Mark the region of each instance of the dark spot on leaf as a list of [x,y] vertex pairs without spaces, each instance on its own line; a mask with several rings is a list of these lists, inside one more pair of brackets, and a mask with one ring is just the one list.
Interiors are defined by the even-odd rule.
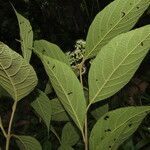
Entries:
[[69,92],[68,95],[72,94],[72,92]]
[[45,49],[43,49],[42,52],[42,54],[45,53]]
[[55,68],[55,64],[52,68],[53,70]]
[[142,47],[144,45],[142,41],[141,44]]
[[103,138],[105,137],[101,137],[101,140],[105,139]]
[[125,16],[125,12],[121,12],[122,16],[120,17],[124,17]]
[[112,129],[107,129],[108,132],[112,131],[110,130]]
[[108,147],[111,148],[111,146]]
[[112,26],[112,24],[109,25]]
[[132,3],[129,4],[132,5]]
[[20,24],[23,24],[25,22],[20,22]]
[[116,141],[116,138],[114,138],[114,141]]
[[135,7],[138,9],[139,9],[139,6]]
[[131,127],[133,125],[131,123],[127,126]]
[[29,30],[28,33],[29,33],[33,30]]
[[105,120],[109,119],[109,116],[105,116],[104,119]]
[[98,81],[98,79],[95,80]]
[[49,64],[49,61],[46,62]]

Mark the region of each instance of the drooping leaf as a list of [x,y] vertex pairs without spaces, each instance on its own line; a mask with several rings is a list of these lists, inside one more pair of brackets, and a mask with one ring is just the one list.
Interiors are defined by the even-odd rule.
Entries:
[[104,114],[108,112],[109,108],[108,104],[103,104],[105,105],[100,106],[97,108],[96,108],[92,111],[91,112],[92,116],[97,120],[101,118]]
[[117,150],[118,146],[131,136],[136,130],[144,118],[150,110],[150,106],[143,106],[139,107],[130,107],[122,108],[112,111],[111,111],[106,114],[100,119],[97,122],[94,126],[91,132],[90,139],[90,150],[99,150],[101,149],[106,150],[110,149],[115,150]]
[[83,90],[81,85],[79,82],[79,81],[69,66],[64,63],[61,62],[46,56],[43,56],[43,60],[42,61],[49,77],[53,87],[59,99],[63,105],[65,109],[74,121],[81,131],[83,130],[84,120],[86,109],[86,102],[84,96]]
[[21,150],[42,150],[42,148],[39,142],[34,138],[30,136],[20,136],[16,135],[14,136],[17,140],[16,141],[18,145]]
[[24,58],[29,62],[31,57],[32,52],[33,40],[33,33],[31,25],[29,21],[30,20],[28,20],[20,14],[14,9],[17,17],[20,31],[20,38],[22,53]]
[[62,145],[57,149],[60,150],[75,150],[69,145]]
[[19,101],[20,100],[24,97],[26,96],[33,90],[37,83],[37,77],[35,72],[32,66],[24,59],[17,53],[11,49],[6,45],[4,43],[0,42],[0,85],[12,96],[15,101]]
[[150,0],[125,0],[127,1],[121,0],[113,0],[115,1],[110,4],[99,13],[97,15],[91,25],[89,29],[86,41],[86,48],[85,55],[84,55],[86,59],[95,56],[101,49],[104,45],[108,43],[111,39],[120,34],[128,31],[133,28],[133,27],[144,12],[148,7],[150,4]]
[[120,35],[111,40],[106,46],[104,46],[95,59],[92,63],[89,73],[89,92],[90,104],[107,98],[111,96],[117,92],[126,84],[127,84],[138,68],[143,59],[147,53],[150,47],[150,25],[148,25],[141,28]]
[[45,93],[39,90],[39,95],[36,100],[31,103],[31,105],[39,116],[40,116],[43,121],[47,127],[48,131],[49,134],[50,123],[52,111],[51,104],[49,99]]
[[43,55],[48,56],[52,58],[56,59],[69,65],[70,65],[68,58],[66,56],[60,48],[56,45],[45,40],[36,40],[34,43],[34,51],[41,59]]
[[52,108],[52,118],[50,118],[54,121],[69,121],[70,120],[68,115],[60,101],[59,102],[58,98],[56,98],[51,100],[50,99],[50,103]]
[[68,145],[73,146],[78,142],[79,138],[80,138],[78,133],[73,125],[69,122],[64,126],[64,127],[62,131],[61,141],[62,145]]

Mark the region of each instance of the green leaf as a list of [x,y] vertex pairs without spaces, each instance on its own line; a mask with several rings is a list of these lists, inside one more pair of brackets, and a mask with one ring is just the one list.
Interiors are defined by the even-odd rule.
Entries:
[[118,36],[111,40],[107,45],[102,48],[102,51],[100,51],[95,59],[92,63],[89,73],[89,92],[90,104],[107,98],[111,96],[120,90],[124,85],[128,83],[131,78],[132,77],[147,53],[150,47],[150,25],[147,25],[147,26],[125,33]]
[[69,145],[62,145],[57,149],[60,150],[75,150]]
[[74,126],[69,122],[64,126],[64,127],[62,131],[61,141],[62,145],[68,145],[73,146],[78,142],[80,137],[79,136],[79,135],[76,130]]
[[69,121],[70,120],[68,115],[60,101],[59,102],[58,98],[56,98],[51,100],[50,99],[50,103],[52,108],[52,116],[51,120],[56,121]]
[[44,56],[42,60],[47,73],[51,81],[53,87],[59,99],[63,105],[65,109],[72,118],[81,131],[83,131],[84,121],[86,110],[86,103],[83,91],[83,89],[79,81],[76,76],[73,72],[69,66],[64,63],[61,62],[46,56]]
[[112,111],[109,112],[100,119],[97,122],[94,126],[91,132],[90,139],[90,150],[99,150],[101,149],[106,150],[110,149],[117,150],[118,146],[121,144],[131,136],[136,130],[144,118],[150,110],[150,106],[142,106],[140,107],[130,107],[122,108]]
[[48,131],[49,134],[50,123],[52,111],[51,104],[49,99],[44,92],[43,92],[39,90],[39,95],[36,99],[36,100],[31,103],[31,105],[39,116],[40,116],[47,127]]
[[66,56],[60,48],[56,45],[45,40],[36,40],[34,43],[34,51],[42,60],[43,56],[43,55],[48,56],[54,59],[56,59],[69,65],[70,65],[68,58]]
[[127,1],[121,0],[116,0],[110,4],[99,13],[96,16],[89,29],[86,41],[86,48],[85,53],[84,55],[86,59],[94,56],[100,51],[102,47],[108,43],[111,39],[120,34],[128,31],[133,28],[133,27],[144,12],[148,7],[150,3],[150,0],[125,0]]
[[49,94],[53,92],[53,88],[50,82],[49,80],[46,85],[45,92],[44,90],[45,94]]
[[33,33],[32,28],[29,21],[20,14],[14,9],[17,17],[20,31],[20,38],[22,53],[24,58],[29,62],[31,57],[32,52],[33,40]]
[[24,59],[19,54],[12,50],[6,45],[4,43],[0,42],[0,85],[12,96],[15,101],[19,101],[20,100],[24,97],[26,96],[33,90],[37,83],[37,77],[35,72],[32,66]]
[[104,114],[108,112],[109,108],[108,104],[103,104],[105,105],[100,106],[97,108],[96,108],[92,111],[91,112],[92,116],[97,120],[101,118]]
[[42,148],[39,142],[34,138],[30,136],[24,136],[12,135],[17,139],[17,143],[20,149],[23,150],[42,150]]

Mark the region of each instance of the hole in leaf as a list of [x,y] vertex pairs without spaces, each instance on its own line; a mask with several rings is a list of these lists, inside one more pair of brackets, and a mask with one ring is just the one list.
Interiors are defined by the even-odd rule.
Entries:
[[55,68],[55,64],[52,68],[53,70]]
[[122,13],[122,17],[126,16],[125,15],[125,12],[120,12]]
[[127,126],[131,127],[132,125],[132,123],[131,123]]
[[142,41],[141,44],[142,47],[144,45]]
[[69,92],[68,95],[72,94],[74,92]]
[[33,30],[29,30],[28,33],[29,33]]
[[109,116],[105,116],[104,119],[105,120],[109,119]]

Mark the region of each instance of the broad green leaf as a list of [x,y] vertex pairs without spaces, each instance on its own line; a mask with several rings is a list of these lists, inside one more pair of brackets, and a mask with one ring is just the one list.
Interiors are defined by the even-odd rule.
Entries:
[[21,150],[42,150],[42,148],[39,142],[34,138],[30,136],[24,136],[12,135],[18,140],[16,141],[18,145]]
[[62,131],[61,141],[62,145],[68,145],[73,146],[79,141],[79,137],[80,138],[78,133],[73,125],[69,122],[64,126],[64,127]]
[[50,82],[49,80],[46,85],[45,92],[44,90],[45,94],[49,94],[53,92],[53,88]]
[[108,43],[111,39],[120,34],[128,31],[133,28],[133,27],[144,12],[148,7],[150,4],[150,0],[116,0],[110,4],[99,13],[96,16],[89,29],[86,41],[86,50],[84,55],[85,57],[85,59],[90,58],[94,56],[100,51],[102,47]]
[[56,59],[69,65],[70,65],[68,58],[66,56],[60,48],[56,45],[45,40],[36,40],[34,43],[34,51],[41,59],[43,55],[48,56],[52,58]]
[[48,131],[49,134],[50,123],[52,111],[51,104],[49,99],[45,93],[39,90],[39,95],[36,99],[36,100],[31,103],[31,105],[34,109],[36,112],[41,118],[44,122],[47,127]]
[[17,17],[20,31],[20,38],[22,53],[24,58],[29,62],[31,57],[32,52],[33,40],[33,33],[32,28],[29,21],[24,17],[20,14],[14,9]]
[[62,145],[57,149],[60,150],[75,150],[69,145]]
[[118,36],[111,40],[107,45],[102,48],[102,51],[100,51],[95,59],[92,63],[89,73],[89,92],[90,104],[107,98],[111,96],[120,90],[124,85],[128,83],[131,78],[132,77],[147,53],[150,47],[150,25],[147,25],[147,26],[125,33]]
[[60,101],[56,98],[51,100],[50,99],[50,103],[52,108],[52,115],[51,118],[52,116],[51,120],[56,121],[69,121],[70,120],[68,115]]
[[97,122],[94,126],[91,132],[90,139],[90,150],[101,150],[99,149],[106,150],[110,149],[113,150],[117,150],[118,146],[121,144],[131,136],[136,130],[141,123],[144,118],[150,110],[150,106],[143,106],[139,107],[129,107],[117,109],[109,112],[100,119]]
[[0,85],[12,96],[15,101],[19,101],[20,100],[24,97],[26,96],[33,90],[37,83],[37,77],[35,72],[32,66],[24,59],[17,53],[11,49],[6,45],[4,43],[0,42]]
[[105,105],[100,106],[97,108],[96,108],[92,111],[91,112],[92,116],[97,120],[101,118],[104,114],[108,112],[109,108],[108,104],[103,104]]
[[83,91],[83,89],[79,81],[76,76],[73,72],[69,66],[64,63],[61,62],[46,56],[44,56],[42,61],[44,65],[46,71],[49,77],[53,87],[59,99],[63,105],[65,109],[74,121],[81,131],[83,131],[84,121],[86,110],[86,103]]

